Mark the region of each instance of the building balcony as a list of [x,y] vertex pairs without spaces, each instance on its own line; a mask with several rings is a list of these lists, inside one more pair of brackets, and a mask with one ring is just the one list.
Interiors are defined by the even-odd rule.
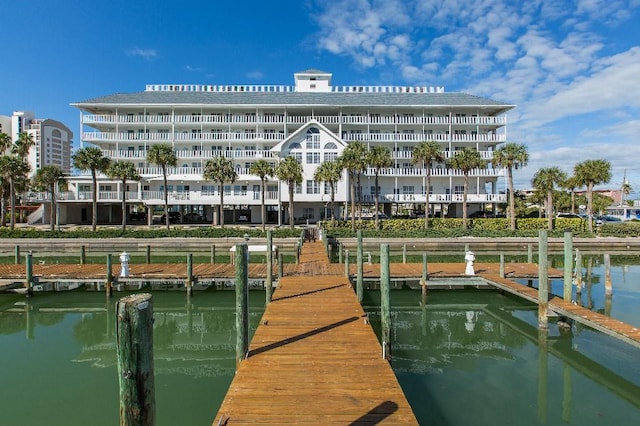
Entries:
[[252,133],[232,132],[194,133],[130,132],[84,132],[82,135],[83,140],[90,143],[111,142],[152,142],[156,143],[161,142],[197,142],[252,141],[279,141],[284,139],[284,134],[278,133]]
[[352,133],[343,132],[342,139],[348,142],[354,141],[369,142],[413,142],[418,143],[424,141],[432,141],[445,143],[450,142],[478,142],[501,143],[506,141],[506,135],[489,133],[483,134],[468,133],[462,134],[433,133]]
[[[413,160],[413,155],[412,151],[392,151],[392,158],[395,160]],[[493,159],[493,155],[494,151],[479,151],[481,158],[488,161]],[[455,155],[456,151],[444,151],[443,153],[446,159],[451,159]]]
[[[266,159],[277,158],[268,150],[176,150],[175,153],[178,159],[201,160],[206,160],[219,157],[235,159],[251,159],[253,160],[262,158]],[[145,160],[147,155],[147,150],[103,150],[104,155],[112,159],[119,160]]]
[[138,125],[163,125],[172,124],[176,125],[211,124],[239,125],[252,124],[302,124],[315,120],[323,124],[368,125],[389,125],[474,126],[500,127],[507,124],[507,116],[451,116],[447,115],[439,116],[423,115],[380,115],[376,114],[366,115],[287,115],[283,113],[271,114],[258,114],[203,113],[185,114],[150,113],[146,114],[83,114],[81,123],[93,126],[114,125],[130,125],[134,127]]
[[[380,169],[378,172],[379,177],[424,177],[426,173],[424,168],[417,168],[407,167],[405,168],[388,168]],[[470,170],[468,176],[471,177],[488,177],[490,178],[501,177],[505,175],[504,169],[500,168],[487,168],[485,169],[474,169]],[[444,168],[431,168],[431,178],[446,177],[464,177],[464,173],[460,170]],[[363,176],[374,177],[376,170],[373,168],[368,168],[366,169]]]

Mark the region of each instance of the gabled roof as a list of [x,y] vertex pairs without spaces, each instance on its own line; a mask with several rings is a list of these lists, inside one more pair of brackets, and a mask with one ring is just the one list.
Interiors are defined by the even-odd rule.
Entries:
[[329,135],[337,144],[343,148],[348,145],[341,139],[323,125],[316,120],[312,119],[307,122],[286,138],[271,149],[270,151],[278,153],[282,152],[282,148],[286,145],[293,140],[299,139],[301,133],[306,134],[307,130],[312,127],[318,128],[319,132],[325,134]]

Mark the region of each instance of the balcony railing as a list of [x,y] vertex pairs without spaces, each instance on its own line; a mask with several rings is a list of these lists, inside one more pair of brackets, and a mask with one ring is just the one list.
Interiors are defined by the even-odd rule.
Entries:
[[451,125],[486,126],[506,126],[506,116],[444,116],[377,115],[286,115],[282,113],[274,114],[241,114],[213,113],[191,114],[161,114],[149,113],[147,114],[122,115],[99,114],[86,114],[82,116],[82,123],[90,125],[113,125],[117,124],[134,125],[174,124],[179,125],[188,124],[302,124],[315,120],[323,124],[390,125]]
[[[405,168],[388,168],[380,169],[378,173],[379,176],[411,176],[420,177],[425,176],[425,168],[413,168],[407,167]],[[468,176],[473,177],[497,177],[504,176],[504,169],[500,168],[487,168],[485,169],[473,169],[469,171]],[[464,173],[460,170],[444,168],[431,168],[431,177],[446,177],[450,176],[455,177],[463,177]],[[368,168],[364,173],[365,176],[375,176],[375,168]]]
[[[392,151],[392,158],[396,160],[413,160],[413,155],[412,151]],[[479,151],[480,156],[484,160],[491,160],[493,157],[493,151]],[[446,159],[450,159],[455,155],[456,151],[443,151],[443,154]]]
[[139,141],[159,142],[178,141],[199,142],[216,141],[214,142],[227,141],[257,141],[261,140],[270,141],[279,141],[284,139],[284,134],[280,133],[251,133],[233,132],[219,133],[215,132],[211,133],[163,133],[141,132],[84,132],[82,136],[84,141],[91,142],[104,142]]
[[348,142],[352,141],[373,142],[419,142],[424,141],[447,142],[493,142],[498,143],[506,141],[506,136],[503,134],[476,134],[472,133],[464,134],[428,133],[424,134],[420,133],[345,133],[341,137]]
[[[213,158],[222,157],[236,159],[253,159],[266,158],[264,159],[276,158],[269,150],[241,150],[180,150],[174,151],[178,159],[192,159],[197,160],[204,159],[204,160]],[[146,159],[147,154],[147,150],[103,150],[104,155],[114,159]]]

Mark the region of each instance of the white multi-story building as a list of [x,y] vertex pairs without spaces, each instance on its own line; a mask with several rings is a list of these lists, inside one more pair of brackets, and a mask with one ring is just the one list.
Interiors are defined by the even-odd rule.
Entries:
[[[294,74],[295,86],[229,85],[147,85],[145,92],[109,95],[72,104],[81,110],[82,144],[100,147],[108,158],[134,162],[143,180],[126,184],[126,197],[132,211],[147,211],[150,220],[155,208],[164,205],[161,169],[145,160],[149,146],[162,143],[171,144],[178,158],[178,165],[170,170],[168,178],[169,204],[183,219],[201,217],[206,221],[214,221],[214,209],[220,201],[217,184],[202,179],[203,166],[207,160],[219,156],[233,159],[238,177],[237,181],[224,187],[225,223],[245,219],[260,224],[260,180],[250,173],[249,168],[257,159],[264,158],[275,167],[281,158],[293,155],[303,166],[303,183],[295,189],[294,219],[315,221],[329,215],[329,188],[312,180],[314,172],[321,162],[335,160],[349,143],[361,140],[368,148],[381,144],[391,150],[394,165],[379,172],[380,203],[386,214],[425,204],[425,169],[412,163],[412,150],[419,142],[427,140],[440,143],[447,160],[464,147],[474,147],[490,164],[495,147],[506,141],[506,112],[515,106],[463,93],[447,93],[442,87],[386,86],[331,86],[331,73],[313,70]],[[464,175],[442,163],[433,165],[429,200],[437,211],[460,217]],[[92,184],[89,173],[70,178],[69,193],[61,195],[63,205],[75,207],[63,209],[62,219],[69,223],[87,222],[91,217]],[[505,171],[490,166],[470,172],[468,202],[482,209],[487,203],[506,202],[506,196],[497,190],[497,182]],[[98,190],[98,220],[102,223],[120,223],[121,183],[101,176]],[[268,182],[266,199],[268,223],[287,223],[288,187],[274,178]],[[361,176],[362,202],[372,204],[374,200],[374,171],[370,168]],[[346,171],[336,193],[336,201],[343,206],[349,197]],[[345,210],[336,207],[338,215]]]
[[44,166],[55,165],[61,168],[65,174],[71,174],[71,151],[73,140],[73,133],[61,122],[51,119],[37,119],[32,111],[15,111],[12,116],[0,116],[0,131],[9,135],[14,142],[18,140],[20,133],[26,132],[32,137],[34,144],[28,152],[27,160],[30,166],[30,177]]

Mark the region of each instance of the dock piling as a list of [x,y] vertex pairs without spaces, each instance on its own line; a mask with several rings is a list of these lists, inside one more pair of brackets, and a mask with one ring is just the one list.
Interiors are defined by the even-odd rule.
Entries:
[[188,252],[187,257],[187,278],[186,287],[187,297],[188,297],[192,296],[193,290],[193,254]]
[[80,264],[83,265],[86,263],[86,249],[85,245],[81,245],[80,250]]
[[150,426],[155,425],[155,396],[153,350],[153,302],[151,294],[144,293],[130,295],[119,300],[116,305],[117,322],[116,327],[117,362],[119,382],[120,425],[139,425]]
[[501,252],[500,254],[500,258],[499,275],[501,278],[505,278],[505,258],[504,253]]
[[527,262],[529,263],[533,263],[533,246],[530,242],[527,246]]
[[272,298],[273,286],[272,281],[273,269],[272,236],[272,231],[269,229],[266,236],[267,237],[266,266],[265,296],[267,305],[271,302]]
[[151,247],[150,245],[146,245],[146,246],[145,258],[146,264],[151,264]]
[[236,277],[235,282],[236,304],[236,331],[237,335],[236,342],[236,370],[239,365],[247,356],[249,342],[248,319],[248,284],[247,255],[248,251],[247,244],[237,244],[235,254],[235,273]]
[[427,252],[423,252],[422,261],[422,274],[420,284],[421,284],[421,288],[422,298],[423,304],[426,303],[427,289],[428,271],[427,256]]
[[15,264],[20,264],[21,262],[20,250],[20,246],[19,245],[15,245]]
[[215,245],[211,245],[211,258],[210,262],[211,264],[215,264],[216,262],[216,250]]
[[106,294],[108,297],[112,296],[112,283],[113,279],[112,274],[112,258],[111,254],[107,254],[106,257],[106,283],[105,288]]
[[582,268],[583,268],[582,255],[579,249],[576,249],[575,260],[575,276],[576,292],[581,294],[582,290],[583,281]]
[[538,290],[538,314],[539,328],[544,330],[548,329],[548,250],[548,237],[547,230],[539,230],[539,246],[538,273],[539,277]]
[[564,234],[564,274],[563,299],[570,302],[572,294],[572,257],[573,249],[572,234],[570,230],[566,230]]
[[284,273],[283,272],[284,265],[283,264],[283,256],[282,252],[278,252],[278,277],[279,279],[283,277]]
[[33,252],[29,251],[25,259],[25,264],[26,272],[25,270],[27,293],[27,297],[33,296],[33,264],[32,253]]
[[391,340],[390,293],[390,275],[389,252],[389,244],[381,244],[380,249],[380,289],[381,305],[382,355],[384,359],[391,360],[391,355],[390,351],[391,345],[390,338]]
[[402,254],[403,264],[406,264],[407,262],[407,248],[406,244],[403,244],[402,249]]
[[347,250],[345,250],[345,257],[344,261],[345,269],[344,267],[346,277],[349,278],[349,271],[349,251]]
[[610,254],[605,252],[604,257],[605,280],[605,294],[606,296],[610,296],[612,295],[612,291],[611,268],[611,261]]
[[356,291],[357,297],[359,302],[362,302],[363,298],[363,250],[362,231],[358,229],[357,234],[357,270],[356,287]]

